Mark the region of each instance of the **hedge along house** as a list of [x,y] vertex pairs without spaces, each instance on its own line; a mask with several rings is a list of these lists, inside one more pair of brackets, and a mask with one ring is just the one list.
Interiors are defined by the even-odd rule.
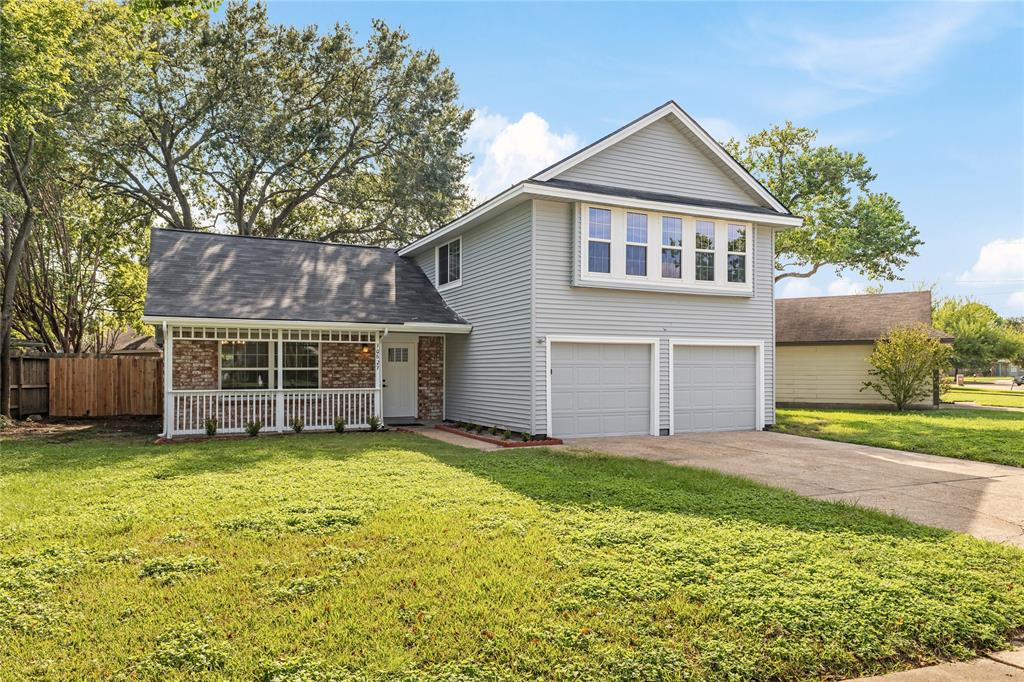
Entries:
[[[869,357],[877,340],[893,328],[903,326],[924,326],[932,336],[946,343],[954,340],[949,335],[931,327],[931,292],[917,292],[781,299],[776,302],[776,349],[777,399],[779,406],[885,407],[892,405],[871,389],[860,390],[865,382],[871,379]],[[915,407],[933,407],[939,404],[938,391],[933,391],[932,398],[919,403]]]
[[466,334],[472,328],[445,303],[417,266],[387,249],[158,229],[152,235],[145,320],[156,325],[164,344],[164,436],[204,433],[206,418],[217,418],[220,433],[244,432],[247,422],[260,421],[267,431],[284,431],[298,417],[309,430],[332,429],[337,418],[354,428],[367,427],[372,416],[395,422],[442,418],[444,407],[444,353],[446,334]]
[[[273,428],[285,429],[291,414],[313,414],[306,425],[325,429],[338,407],[359,406],[350,424],[363,424],[374,413],[389,422],[407,417],[443,418],[555,437],[670,434],[691,431],[758,429],[775,421],[773,243],[775,232],[802,224],[674,102],[668,102],[398,250],[155,231],[145,321],[167,327],[167,435],[198,432],[205,414],[214,414],[228,430],[240,430],[245,415],[259,414]],[[441,376],[440,401],[422,397],[431,390],[424,367]],[[416,349],[420,370],[394,378]],[[440,366],[425,358],[440,343]]]

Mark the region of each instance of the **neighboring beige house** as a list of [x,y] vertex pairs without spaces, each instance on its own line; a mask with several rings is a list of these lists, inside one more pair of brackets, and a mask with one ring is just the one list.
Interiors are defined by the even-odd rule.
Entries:
[[[944,333],[931,327],[931,292],[901,293],[783,299],[776,300],[776,399],[779,406],[817,405],[842,406],[884,406],[890,404],[870,389],[861,391],[864,382],[870,379],[868,358],[877,339],[894,327],[921,324],[928,326],[932,334],[945,341],[953,340]],[[938,395],[934,396],[920,406],[938,405]]]

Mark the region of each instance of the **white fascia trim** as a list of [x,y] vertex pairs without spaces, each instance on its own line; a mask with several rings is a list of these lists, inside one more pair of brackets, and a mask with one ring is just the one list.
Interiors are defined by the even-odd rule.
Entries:
[[798,227],[802,226],[804,220],[798,216],[765,214],[732,209],[717,208],[680,203],[654,201],[548,186],[536,183],[526,182],[526,191],[532,195],[579,201],[583,202],[674,213],[682,212],[693,216],[737,220],[783,228]]
[[508,201],[515,198],[523,193],[524,189],[523,182],[511,187],[500,194],[483,203],[444,226],[399,249],[397,253],[400,257],[414,253],[459,229],[469,223],[498,209]]
[[142,321],[148,324],[156,325],[165,323],[176,326],[208,326],[229,328],[316,329],[359,331],[372,331],[420,333],[427,334],[448,333],[467,334],[471,332],[473,325],[467,324],[422,323],[384,324],[305,321],[275,320],[253,320],[229,318],[171,317],[150,316],[143,316]]
[[761,340],[733,339],[697,339],[671,338],[669,342],[669,364],[668,368],[669,378],[669,435],[674,435],[674,350],[676,346],[716,346],[753,347],[756,351],[755,367],[756,371],[755,381],[757,394],[756,401],[755,427],[759,430],[763,430],[765,423],[765,410],[766,374],[764,366],[765,355],[764,350],[765,342]]
[[547,335],[545,339],[545,356],[546,428],[546,435],[550,437],[552,424],[551,379],[552,374],[551,351],[551,343],[608,343],[633,345],[638,344],[651,345],[651,398],[650,435],[659,436],[660,396],[660,358],[659,347],[660,339],[656,337],[587,336],[557,335]]
[[687,114],[674,102],[670,102],[598,143],[566,159],[560,163],[535,176],[531,179],[546,181],[560,174],[656,121],[668,115],[674,116],[717,157],[773,208],[781,212],[786,212],[785,207],[768,192]]

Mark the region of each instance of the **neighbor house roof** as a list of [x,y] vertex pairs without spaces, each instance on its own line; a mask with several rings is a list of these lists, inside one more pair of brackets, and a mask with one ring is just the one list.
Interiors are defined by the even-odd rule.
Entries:
[[207,319],[296,321],[389,324],[468,324],[447,306],[422,271],[412,262],[397,255],[394,249],[162,229],[152,231],[145,317],[152,319],[189,317]]
[[799,344],[872,343],[896,326],[925,325],[933,337],[951,341],[947,334],[931,327],[931,292],[918,292],[781,299],[775,301],[776,344]]

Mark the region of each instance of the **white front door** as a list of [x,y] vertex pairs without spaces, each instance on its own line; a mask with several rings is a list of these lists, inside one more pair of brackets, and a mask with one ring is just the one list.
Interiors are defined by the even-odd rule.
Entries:
[[383,418],[406,417],[415,418],[417,413],[417,372],[416,343],[393,343],[383,344]]

